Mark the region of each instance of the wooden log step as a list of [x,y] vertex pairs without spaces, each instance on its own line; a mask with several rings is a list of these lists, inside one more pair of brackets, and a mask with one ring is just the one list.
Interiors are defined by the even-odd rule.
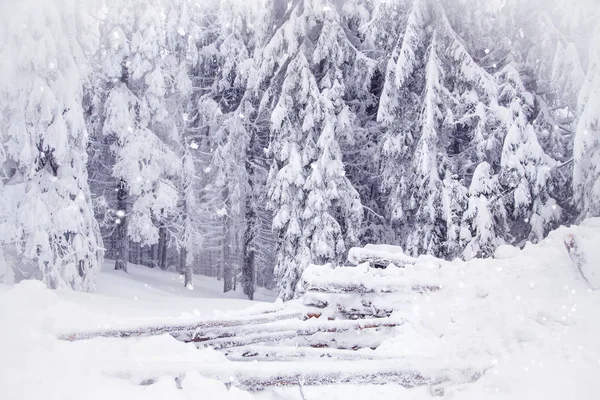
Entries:
[[378,360],[395,358],[384,353],[375,352],[370,349],[366,349],[361,351],[331,348],[323,348],[303,347],[274,345],[270,346],[264,345],[248,345],[250,346],[237,347],[224,350],[223,352],[228,359],[232,361],[296,361],[300,359],[311,360],[339,360],[343,361],[354,360]]
[[295,331],[301,336],[306,335],[310,335],[317,332],[344,332],[350,330],[358,330],[382,327],[391,327],[401,325],[404,321],[398,318],[389,319],[367,319],[359,321],[339,320],[320,320],[316,319],[302,320],[286,320],[268,323],[243,326],[231,327],[205,328],[199,329],[192,333],[186,338],[181,334],[178,339],[188,342],[203,342],[221,338],[225,338],[238,337],[264,333],[273,333],[289,331]]
[[340,267],[334,268],[330,265],[311,265],[304,270],[301,280],[301,287],[304,292],[367,294],[376,293],[403,293],[407,294],[433,292],[442,289],[436,281],[437,269],[428,268],[417,271],[409,271],[399,268],[377,269],[371,268],[365,264],[354,267]]
[[283,311],[271,312],[257,315],[243,316],[233,318],[213,319],[207,319],[186,323],[180,323],[174,324],[167,322],[146,325],[132,328],[114,329],[107,329],[91,331],[84,331],[64,333],[58,335],[58,339],[71,341],[89,339],[97,337],[108,337],[121,338],[159,335],[168,333],[176,337],[179,335],[185,336],[202,329],[244,326],[261,324],[278,321],[297,319],[303,317],[303,312],[299,310]]
[[438,285],[420,283],[408,284],[400,280],[396,279],[385,282],[360,283],[337,281],[334,282],[325,280],[305,280],[301,283],[306,292],[341,294],[369,294],[418,293],[437,292],[442,288]]
[[[358,320],[323,320],[289,321],[285,323],[259,325],[254,327],[246,327],[235,330],[215,330],[205,333],[206,336],[195,336],[191,341],[197,342],[205,347],[211,347],[215,349],[220,349],[243,346],[260,343],[271,343],[294,338],[313,335],[317,333],[339,334],[344,332],[395,327],[400,325],[405,321],[397,318],[382,318],[380,319]],[[306,343],[310,346],[319,346],[329,341],[320,340],[313,343]]]
[[329,307],[340,307],[344,308],[357,307],[373,307],[381,309],[394,309],[413,304],[414,302],[414,295],[403,295],[405,294],[384,296],[380,294],[364,294],[358,295],[343,293],[345,294],[337,294],[314,292],[309,292],[304,295],[302,300],[304,305],[308,307],[314,307],[320,310]]
[[487,367],[457,366],[452,369],[441,367],[439,360],[409,360],[398,358],[385,360],[329,361],[316,362],[312,361],[298,362],[275,361],[271,362],[234,362],[205,364],[163,365],[136,367],[115,372],[107,372],[108,375],[129,380],[138,384],[151,384],[164,376],[172,376],[178,378],[181,386],[185,388],[185,371],[196,371],[203,375],[246,390],[255,391],[278,386],[352,384],[385,384],[394,383],[410,388],[423,385],[462,384],[477,380]]
[[375,245],[376,246],[369,246],[362,248],[350,248],[348,255],[348,261],[353,264],[358,265],[367,262],[377,268],[385,268],[392,264],[393,264],[397,267],[403,267],[408,264],[417,264],[418,259],[405,254],[398,248],[393,251],[387,251]]

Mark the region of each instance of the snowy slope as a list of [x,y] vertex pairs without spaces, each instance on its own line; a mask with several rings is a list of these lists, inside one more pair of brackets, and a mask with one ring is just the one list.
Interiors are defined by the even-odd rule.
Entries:
[[[445,262],[440,265],[425,256],[397,274],[417,280],[439,282],[443,290],[414,296],[412,303],[393,314],[408,321],[396,329],[372,354],[405,357],[417,365],[422,358],[424,369],[432,363],[447,366],[475,363],[491,366],[476,383],[446,389],[445,397],[452,399],[545,399],[595,399],[600,391],[600,292],[591,290],[569,257],[562,242],[565,236],[574,232],[587,259],[586,269],[600,269],[600,219],[591,219],[576,227],[558,229],[539,245],[528,245],[522,250],[504,246],[496,253],[497,259]],[[242,308],[281,308],[280,304],[268,304],[243,300],[238,293],[224,299],[219,292],[220,282],[196,276],[196,290],[183,290],[178,275],[134,267],[127,275],[106,270],[99,276],[98,293],[90,294],[47,290],[40,282],[26,281],[12,287],[0,285],[0,398],[5,399],[193,399],[293,399],[408,398],[418,400],[432,398],[427,388],[405,389],[396,385],[305,387],[302,395],[298,387],[271,390],[251,395],[188,371],[179,390],[171,377],[165,376],[155,385],[137,386],[126,380],[113,377],[110,372],[131,369],[185,370],[223,368],[229,363],[221,353],[179,342],[167,335],[142,338],[118,339],[100,338],[75,342],[57,341],[54,335],[68,328],[92,329],[97,327],[133,325],[154,320],[191,320],[198,317],[250,312]],[[344,367],[340,360],[330,368]]]

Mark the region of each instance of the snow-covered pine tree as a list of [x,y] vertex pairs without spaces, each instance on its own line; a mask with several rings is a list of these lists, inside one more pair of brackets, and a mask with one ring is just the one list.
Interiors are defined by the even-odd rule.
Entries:
[[273,227],[278,233],[277,263],[274,270],[280,297],[285,300],[292,299],[303,270],[310,261],[310,248],[303,233],[303,216],[306,200],[304,189],[307,173],[307,165],[301,152],[308,134],[314,130],[315,115],[322,111],[317,108],[320,104],[318,88],[303,52],[298,52],[294,59],[290,62],[282,85],[280,98],[272,114],[272,125],[273,133],[270,149],[274,160],[269,177],[269,200],[274,213]]
[[[273,224],[279,235],[278,260],[275,270],[281,297],[285,300],[292,298],[302,271],[309,262],[340,262],[345,254],[347,244],[355,240],[362,215],[358,194],[346,176],[340,146],[342,134],[348,135],[352,112],[342,100],[348,87],[344,81],[349,64],[360,67],[362,61],[345,34],[340,16],[334,4],[311,1],[300,1],[293,4],[287,19],[275,33],[259,57],[258,84],[271,86],[263,92],[265,100],[273,93],[278,93],[272,111],[272,142],[270,148],[274,161],[269,180],[270,203],[276,213]],[[260,81],[277,69],[276,78],[280,73],[284,80]],[[368,62],[352,73],[370,75]],[[282,56],[288,59],[279,65],[276,61]]]
[[534,241],[541,240],[553,224],[560,218],[561,210],[554,199],[549,195],[550,186],[551,170],[555,163],[543,150],[540,145],[533,127],[528,120],[533,104],[533,96],[526,91],[518,72],[513,65],[509,64],[497,74],[501,83],[499,96],[500,104],[506,107],[506,113],[505,118],[507,133],[504,141],[501,160],[501,184],[510,194],[506,203],[512,218],[508,219],[511,232],[515,238],[522,239],[528,238]]
[[[392,51],[387,63],[383,87],[378,106],[377,121],[383,129],[383,136],[381,142],[382,172],[382,190],[388,193],[387,203],[387,213],[393,221],[401,226],[408,221],[406,213],[410,206],[409,183],[410,159],[419,130],[420,94],[424,83],[423,62],[426,49],[425,15],[426,11],[423,1],[413,1],[411,8],[396,7],[396,11],[401,14],[404,9],[409,11],[404,14],[405,28],[402,36],[396,39],[397,45]],[[403,228],[399,234],[404,237]],[[410,75],[410,81],[405,80]]]
[[195,173],[195,169],[193,153],[197,143],[192,139],[189,124],[193,108],[192,102],[193,86],[190,76],[191,64],[196,57],[196,47],[193,42],[198,28],[192,20],[192,7],[189,0],[176,0],[167,2],[164,6],[166,18],[165,25],[165,42],[167,55],[163,63],[165,72],[168,77],[166,103],[169,114],[168,121],[174,131],[172,145],[181,160],[180,176],[176,178],[179,195],[179,202],[174,220],[176,245],[179,252],[179,271],[184,277],[184,286],[193,289],[193,261],[197,254],[201,239],[200,225],[197,210],[198,202],[193,180]]
[[437,42],[437,31],[434,30],[428,51],[425,75],[425,90],[423,96],[423,107],[421,117],[421,135],[417,143],[412,164],[412,168],[409,210],[411,214],[411,230],[406,239],[407,250],[414,254],[431,254],[440,255],[440,250],[446,234],[446,226],[442,209],[442,182],[440,178],[440,170],[445,169],[442,164],[439,133],[442,123],[444,113],[441,108],[444,107],[442,81],[444,75],[438,55]]
[[112,139],[112,150],[115,156],[113,175],[116,180],[117,209],[115,221],[115,269],[126,270],[129,259],[129,240],[146,245],[156,244],[162,238],[164,256],[166,235],[165,225],[175,212],[178,200],[177,188],[172,178],[179,174],[181,163],[178,156],[166,143],[174,139],[165,106],[165,81],[161,56],[165,46],[163,26],[158,2],[128,2],[126,6],[118,0],[111,0],[116,3],[107,4],[108,11],[101,30],[104,54],[101,74],[106,82],[106,97],[102,133]]
[[[339,140],[345,135],[350,136],[353,112],[344,102],[346,90],[345,76],[357,76],[355,82],[365,81],[358,76],[362,73],[369,79],[369,63],[363,61],[347,38],[341,24],[341,17],[331,7],[324,10],[321,30],[313,52],[313,63],[319,66],[315,74],[320,77],[318,85],[320,91],[321,115],[314,115],[316,128],[320,130],[315,149],[305,148],[306,162],[310,163],[311,170],[305,184],[304,189],[308,194],[303,216],[305,229],[304,233],[310,246],[312,261],[318,263],[342,263],[349,244],[358,242],[358,231],[363,213],[358,193],[346,176]],[[312,146],[311,137],[305,146]],[[345,71],[345,66],[351,66],[349,71]]]
[[502,196],[498,196],[499,186],[496,176],[487,162],[482,162],[476,167],[469,189],[468,205],[463,217],[463,222],[460,234],[461,242],[463,249],[463,257],[468,260],[477,257],[488,257],[492,255],[497,246],[504,243],[502,238],[505,231],[504,221],[506,217]]
[[70,287],[79,290],[94,291],[96,277],[102,258],[102,242],[92,209],[86,169],[88,136],[84,120],[82,105],[82,83],[85,78],[87,61],[80,45],[85,39],[81,18],[85,15],[84,4],[70,1],[54,1],[38,2],[25,1],[0,4],[0,55],[5,60],[0,67],[0,127],[2,175],[0,190],[3,201],[0,207],[1,219],[0,253],[3,257],[1,264],[15,266],[15,270],[0,271],[0,279],[7,281],[26,278],[39,278],[51,288]]
[[590,47],[589,64],[584,84],[579,97],[580,116],[578,121],[574,147],[574,174],[573,178],[574,200],[576,205],[580,211],[582,217],[600,216],[600,38],[600,24],[597,24]]

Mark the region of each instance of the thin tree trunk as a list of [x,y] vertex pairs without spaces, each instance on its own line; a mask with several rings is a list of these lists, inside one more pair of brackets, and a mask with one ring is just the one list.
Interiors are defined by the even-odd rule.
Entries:
[[149,263],[151,268],[155,268],[158,264],[159,255],[159,245],[157,244],[152,244],[150,250],[150,263]]
[[231,253],[230,232],[230,218],[226,215],[223,227],[223,288],[224,292],[232,291],[233,281]]
[[120,180],[117,189],[117,202],[118,214],[116,222],[117,225],[114,233],[115,239],[115,270],[121,270],[127,272],[127,268],[129,256],[128,220],[127,219],[127,200],[128,196],[126,184],[124,180]]
[[181,270],[184,275],[184,283],[185,287],[189,288],[193,288],[193,278],[192,263],[188,259],[188,251],[183,247],[181,251],[180,266]]
[[138,265],[142,265],[142,247],[141,243],[137,243],[135,250],[135,257]]
[[248,182],[250,195],[246,195],[245,225],[243,243],[242,284],[244,294],[251,300],[253,301],[256,284],[256,268],[255,263],[256,253],[255,248],[256,226],[256,220],[257,214],[252,201],[252,197],[251,195],[253,186],[250,176]]
[[162,227],[160,228],[159,229],[159,265],[162,270],[166,270],[167,268],[167,235],[166,228]]

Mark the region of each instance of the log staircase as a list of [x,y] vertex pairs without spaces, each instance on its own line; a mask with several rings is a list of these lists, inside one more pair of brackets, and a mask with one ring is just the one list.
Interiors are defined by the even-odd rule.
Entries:
[[301,298],[269,311],[242,316],[217,319],[206,319],[184,324],[160,324],[141,326],[131,329],[112,329],[82,332],[70,332],[59,336],[60,339],[73,341],[98,337],[129,338],[168,334],[181,341],[194,344],[199,348],[211,348],[222,352],[231,362],[219,364],[160,367],[140,374],[135,371],[120,371],[116,376],[129,379],[139,384],[151,384],[164,375],[172,375],[179,384],[185,376],[185,371],[195,370],[204,375],[247,390],[259,390],[275,386],[346,384],[376,384],[395,383],[408,388],[423,385],[430,386],[432,394],[443,394],[443,386],[472,382],[481,376],[486,366],[462,365],[445,366],[437,360],[410,359],[376,351],[383,341],[396,335],[395,329],[405,323],[402,311],[409,307],[415,296],[423,296],[443,289],[438,283],[410,278],[398,272],[405,264],[397,265],[393,263],[412,261],[407,256],[367,248],[351,251],[350,260],[357,265],[349,267],[311,266],[304,272],[301,283]]

